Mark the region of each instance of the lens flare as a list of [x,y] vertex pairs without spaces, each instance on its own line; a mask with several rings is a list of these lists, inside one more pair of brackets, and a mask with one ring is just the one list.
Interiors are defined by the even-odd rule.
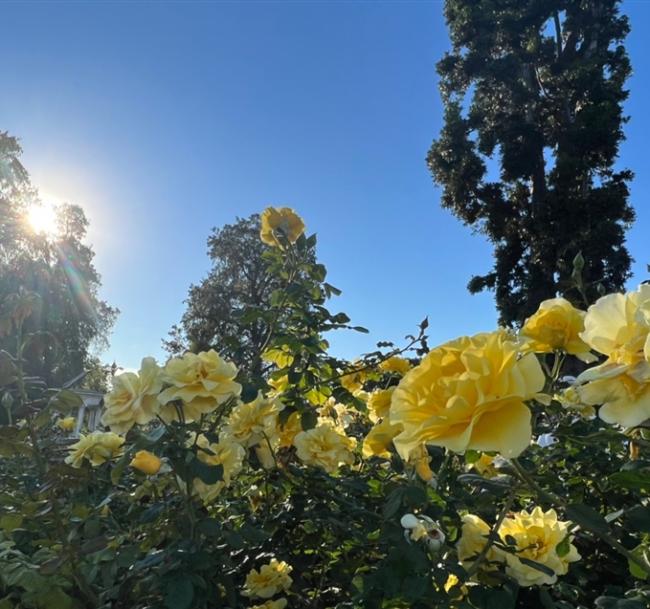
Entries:
[[56,234],[57,230],[57,218],[56,207],[54,203],[47,201],[39,201],[28,208],[27,219],[32,229],[35,233],[47,236]]

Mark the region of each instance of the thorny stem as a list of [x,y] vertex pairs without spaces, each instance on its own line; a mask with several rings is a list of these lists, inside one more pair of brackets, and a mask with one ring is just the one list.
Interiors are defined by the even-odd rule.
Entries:
[[512,506],[515,499],[515,492],[513,491],[508,497],[501,510],[494,526],[489,533],[486,543],[470,567],[467,572],[468,579],[472,577],[478,570],[481,564],[485,559],[491,547],[498,538],[498,533],[501,526]]

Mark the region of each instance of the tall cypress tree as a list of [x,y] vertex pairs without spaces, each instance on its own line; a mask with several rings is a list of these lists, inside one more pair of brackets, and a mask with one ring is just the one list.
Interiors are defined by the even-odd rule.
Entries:
[[[631,259],[625,245],[625,232],[635,217],[628,201],[631,171],[614,168],[626,120],[622,105],[628,94],[624,86],[631,69],[623,42],[629,30],[627,18],[619,13],[619,0],[446,0],[445,13],[453,48],[437,65],[445,110],[444,123],[439,139],[434,142],[426,159],[435,181],[443,187],[442,204],[473,229],[486,234],[494,246],[495,265],[489,273],[472,278],[467,288],[473,293],[486,289],[494,290],[501,323],[518,324],[535,310],[541,300],[560,294],[582,306],[595,300],[601,291],[620,291],[629,275]],[[572,280],[573,260],[580,251],[585,260],[582,295]]]

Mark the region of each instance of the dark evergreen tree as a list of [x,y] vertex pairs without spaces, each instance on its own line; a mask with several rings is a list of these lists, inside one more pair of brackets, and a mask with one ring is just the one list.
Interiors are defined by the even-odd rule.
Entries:
[[[473,229],[485,234],[494,245],[495,264],[489,273],[471,278],[468,288],[473,293],[486,289],[494,289],[501,323],[518,324],[535,310],[541,300],[560,294],[582,306],[595,300],[601,291],[621,290],[629,274],[631,260],[625,245],[625,232],[635,217],[627,199],[631,171],[615,167],[625,121],[622,105],[628,94],[624,86],[631,69],[623,42],[629,30],[627,18],[619,13],[619,0],[446,0],[445,11],[453,48],[437,65],[445,109],[444,124],[439,139],[432,144],[427,160],[435,181],[443,187],[442,204]],[[573,260],[580,251],[585,259],[583,295],[572,280]]]

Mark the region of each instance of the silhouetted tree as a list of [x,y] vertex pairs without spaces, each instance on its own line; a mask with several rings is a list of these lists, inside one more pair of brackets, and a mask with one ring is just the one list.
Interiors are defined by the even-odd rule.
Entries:
[[[631,171],[614,169],[625,122],[622,105],[627,96],[624,84],[631,70],[623,42],[629,30],[627,18],[619,13],[619,0],[446,0],[445,11],[453,48],[437,65],[445,109],[444,124],[439,139],[433,142],[427,161],[435,181],[443,187],[442,205],[471,227],[485,234],[494,245],[495,262],[492,272],[471,278],[468,288],[473,293],[486,289],[494,290],[502,324],[519,323],[535,310],[541,300],[560,294],[583,306],[597,298],[600,290],[620,290],[629,274],[631,259],[624,245],[626,231],[635,216],[627,200]],[[571,279],[573,260],[580,251],[584,257],[584,297],[576,290]]]

